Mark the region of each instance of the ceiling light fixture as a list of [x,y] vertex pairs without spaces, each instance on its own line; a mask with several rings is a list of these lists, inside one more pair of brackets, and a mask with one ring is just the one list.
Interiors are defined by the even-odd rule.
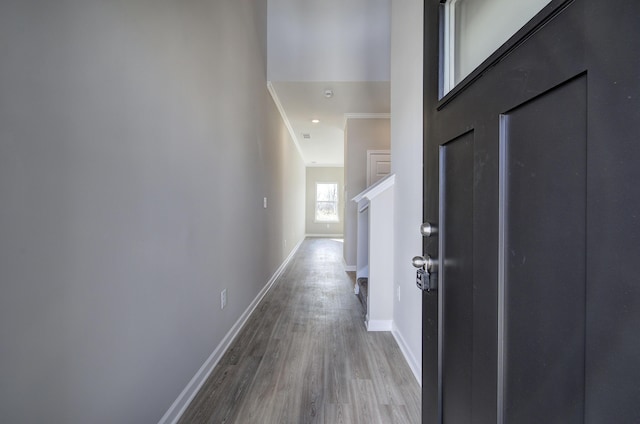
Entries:
[[318,119],[313,119],[310,121],[314,124],[316,124],[320,122]]
[[331,89],[325,89],[324,94],[325,98],[332,98],[334,94],[333,90]]

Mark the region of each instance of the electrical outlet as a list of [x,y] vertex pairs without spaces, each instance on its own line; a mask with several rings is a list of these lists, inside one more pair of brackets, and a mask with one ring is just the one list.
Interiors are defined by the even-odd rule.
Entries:
[[221,300],[221,309],[224,309],[227,303],[227,289],[223,289],[221,292],[220,298]]
[[267,197],[264,197],[263,200],[263,208],[266,209],[267,207]]

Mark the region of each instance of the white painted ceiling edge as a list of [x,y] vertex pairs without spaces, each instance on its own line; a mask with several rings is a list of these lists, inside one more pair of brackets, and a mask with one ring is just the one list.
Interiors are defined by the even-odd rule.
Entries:
[[[344,133],[345,115],[381,117],[390,112],[390,38],[391,4],[389,0],[268,0],[268,88],[304,161],[307,166],[344,166]],[[328,98],[323,95],[327,89],[333,90],[333,97]],[[320,123],[312,124],[311,119],[318,119]]]
[[267,87],[270,94],[279,112],[290,135],[295,145],[297,150],[304,161],[304,155],[299,142],[293,129],[289,121],[286,113],[279,99],[271,81],[267,81]]

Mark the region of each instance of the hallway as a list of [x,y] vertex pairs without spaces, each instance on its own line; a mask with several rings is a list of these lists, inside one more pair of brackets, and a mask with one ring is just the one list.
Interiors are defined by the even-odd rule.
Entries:
[[420,423],[420,388],[391,333],[367,333],[364,326],[362,308],[353,292],[351,280],[344,271],[342,260],[342,242],[330,239],[306,239],[281,276],[264,298],[183,415],[180,423],[368,423]]

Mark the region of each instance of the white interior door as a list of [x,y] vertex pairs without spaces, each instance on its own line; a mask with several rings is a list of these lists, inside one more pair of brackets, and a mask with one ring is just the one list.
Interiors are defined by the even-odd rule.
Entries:
[[391,173],[391,154],[389,150],[367,150],[367,188]]

